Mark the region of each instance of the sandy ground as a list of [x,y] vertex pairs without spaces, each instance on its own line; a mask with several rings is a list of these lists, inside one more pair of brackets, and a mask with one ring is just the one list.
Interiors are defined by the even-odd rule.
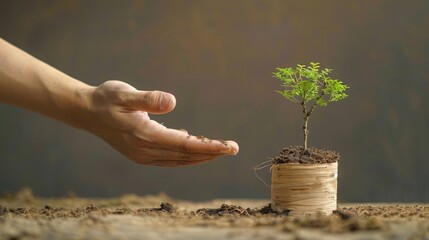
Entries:
[[35,198],[29,189],[0,198],[0,239],[161,239],[320,239],[429,239],[429,204],[339,204],[338,210],[330,216],[298,216],[291,213],[272,213],[267,206],[270,200],[232,199],[220,199],[204,202],[191,202],[172,199],[165,195],[147,196],[126,195],[118,198],[106,199],[93,199],[74,197],[51,199]]

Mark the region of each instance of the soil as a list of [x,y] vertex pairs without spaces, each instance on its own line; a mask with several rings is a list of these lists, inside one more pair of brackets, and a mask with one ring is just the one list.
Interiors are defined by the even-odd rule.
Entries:
[[[202,142],[209,142],[209,143],[213,142],[213,140],[205,137],[206,136],[199,135],[194,137],[196,137],[196,138]],[[215,139],[225,146],[229,146],[228,145],[227,141],[220,139]],[[193,135],[188,135],[188,139],[189,138]]]
[[208,138],[207,138],[204,136],[200,135],[195,137],[200,140],[202,142],[212,142],[212,140]]
[[273,239],[392,239],[429,239],[429,204],[340,204],[337,210],[332,215],[294,215],[288,212],[278,213],[272,211],[268,200],[234,199],[223,199],[204,202],[191,202],[173,199],[165,195],[148,196],[125,195],[118,198],[106,199],[96,199],[82,198],[72,194],[68,197],[54,199],[34,197],[28,188],[16,194],[9,194],[0,199],[0,239],[38,239],[53,238],[82,239],[115,239],[119,238],[128,239]]
[[311,147],[306,150],[301,146],[291,146],[281,150],[278,155],[272,158],[272,163],[275,164],[287,163],[302,164],[319,164],[332,163],[336,162],[340,159],[340,155],[333,151],[322,149],[315,148]]

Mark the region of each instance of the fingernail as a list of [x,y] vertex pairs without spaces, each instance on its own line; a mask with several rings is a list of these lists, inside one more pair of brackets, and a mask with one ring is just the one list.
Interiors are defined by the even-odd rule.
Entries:
[[225,151],[223,151],[227,154],[231,155],[235,155],[237,154],[239,150],[237,149],[239,149],[238,144],[232,141],[224,141],[222,142],[225,147]]
[[231,147],[229,150],[229,154],[234,155],[235,155],[239,152],[237,150]]
[[165,110],[170,108],[171,102],[170,97],[166,94],[162,93],[164,94],[161,94],[160,108],[161,110]]

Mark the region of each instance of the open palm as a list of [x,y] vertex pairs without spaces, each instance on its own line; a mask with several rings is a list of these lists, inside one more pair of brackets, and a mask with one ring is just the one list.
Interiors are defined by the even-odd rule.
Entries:
[[178,166],[199,164],[227,154],[234,155],[238,152],[238,144],[232,141],[213,140],[201,137],[193,136],[184,131],[168,128],[151,119],[147,114],[162,114],[170,112],[174,109],[176,102],[175,97],[171,94],[159,91],[139,91],[130,85],[120,81],[107,81],[92,91],[90,111],[91,119],[87,124],[88,130],[103,139],[120,152],[132,160],[141,164],[161,166]]

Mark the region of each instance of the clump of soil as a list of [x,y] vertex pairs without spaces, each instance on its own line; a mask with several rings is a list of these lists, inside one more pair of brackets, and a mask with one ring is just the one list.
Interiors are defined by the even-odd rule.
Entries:
[[221,208],[202,208],[197,210],[195,214],[199,215],[220,216],[233,214],[244,215],[249,215],[248,211],[240,206],[231,205],[225,204],[223,204],[219,207]]
[[332,163],[336,162],[340,159],[340,155],[333,151],[322,149],[315,148],[311,147],[306,150],[301,146],[291,146],[281,150],[279,154],[272,159],[273,164],[289,163],[302,164],[319,164]]
[[[268,203],[268,204],[259,209],[256,209],[256,212],[264,215],[269,214],[283,214],[279,212],[273,210],[271,206],[271,203]],[[286,211],[282,213],[287,214],[288,214],[288,211]]]
[[177,209],[170,203],[166,202],[162,202],[159,208],[142,208],[137,211],[138,212],[142,213],[155,212],[160,212],[173,213],[177,212]]
[[226,204],[222,204],[219,208],[203,208],[196,210],[196,214],[200,216],[221,216],[234,215],[249,216],[272,215],[276,215],[280,216],[281,215],[287,215],[288,211],[283,212],[279,212],[273,211],[271,207],[271,203],[270,203],[260,208],[252,208],[254,209],[248,208],[244,209],[243,207],[239,206]]

